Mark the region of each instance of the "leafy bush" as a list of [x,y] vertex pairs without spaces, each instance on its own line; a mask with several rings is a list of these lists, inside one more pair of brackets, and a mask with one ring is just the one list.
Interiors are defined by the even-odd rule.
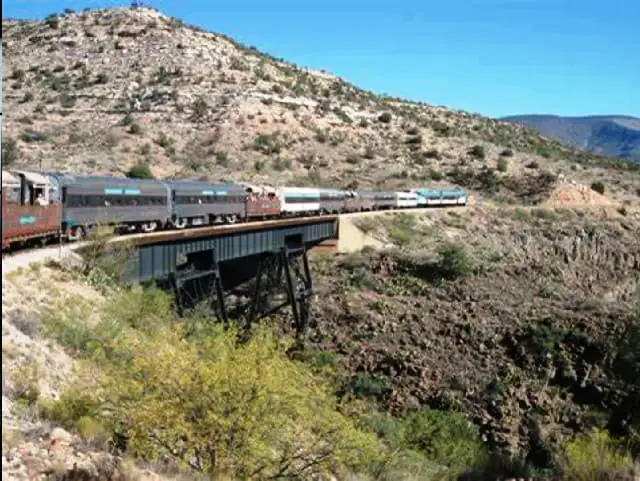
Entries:
[[603,183],[599,181],[597,181],[591,184],[591,189],[601,194],[604,194],[605,190],[605,187]]
[[364,423],[378,435],[387,445],[387,456],[380,465],[374,467],[378,479],[385,481],[398,481],[407,479],[428,481],[435,480],[452,480],[465,471],[483,467],[488,458],[486,449],[479,437],[478,430],[461,415],[457,413],[427,408],[400,418],[376,411],[372,411],[361,414]]
[[497,164],[497,170],[501,172],[507,172],[509,164],[509,162],[504,158],[499,158]]
[[416,218],[412,215],[404,213],[399,213],[393,217],[392,223],[388,234],[391,241],[398,245],[403,245],[408,243],[414,239],[418,233],[416,230]]
[[459,245],[449,244],[441,248],[439,253],[441,257],[437,267],[443,277],[451,279],[462,276],[468,275],[471,271],[471,265],[464,247]]
[[130,178],[147,179],[153,179],[154,177],[150,170],[149,166],[145,163],[138,163],[129,169],[126,175]]
[[404,435],[407,446],[425,454],[430,459],[444,466],[458,474],[469,468],[479,466],[485,461],[486,455],[484,444],[480,441],[478,429],[461,415],[456,413],[430,409],[427,408],[417,413],[411,414],[404,419]]
[[481,145],[474,145],[469,151],[469,155],[479,159],[485,159],[486,155],[485,148]]
[[326,471],[335,465],[356,466],[371,462],[378,454],[376,437],[358,429],[352,420],[339,412],[329,385],[315,376],[308,367],[287,358],[284,346],[265,328],[258,328],[250,341],[239,345],[236,329],[217,329],[214,335],[191,343],[184,340],[183,326],[165,329],[155,336],[129,336],[113,341],[113,349],[130,355],[113,357],[118,361],[107,364],[97,393],[102,405],[111,407],[110,417],[106,420],[114,430],[121,422],[125,428],[129,451],[150,460],[171,456],[196,471],[209,474],[214,478],[225,476],[245,479],[308,476]]
[[515,154],[514,153],[512,149],[506,149],[502,151],[500,155],[503,157],[511,157]]
[[390,123],[392,119],[391,113],[385,112],[378,117],[378,121],[382,123]]
[[633,460],[621,448],[620,444],[613,440],[606,431],[595,429],[590,433],[580,435],[566,446],[566,462],[564,470],[567,481],[599,481],[603,479],[611,479],[613,475],[627,472],[633,468]]

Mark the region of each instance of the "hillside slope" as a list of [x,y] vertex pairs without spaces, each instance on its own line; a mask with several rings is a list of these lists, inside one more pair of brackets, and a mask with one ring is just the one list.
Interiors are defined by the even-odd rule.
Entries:
[[456,184],[504,198],[519,197],[523,186],[531,186],[542,175],[543,180],[562,174],[587,185],[596,180],[605,180],[610,195],[631,203],[638,203],[639,176],[620,169],[621,165],[561,146],[517,125],[437,107],[379,96],[362,90],[333,75],[296,66],[238,44],[230,38],[193,27],[148,8],[123,8],[50,16],[44,21],[22,21],[3,19],[3,97],[7,112],[4,124],[3,163],[24,167],[99,173],[125,173],[133,164],[146,163],[157,177],[182,176],[281,183],[310,183],[338,186]]
[[503,118],[503,120],[514,122],[521,122],[544,135],[555,139],[568,145],[591,152],[607,156],[625,158],[640,161],[640,119],[628,116],[603,116],[563,117],[551,115],[517,115]]

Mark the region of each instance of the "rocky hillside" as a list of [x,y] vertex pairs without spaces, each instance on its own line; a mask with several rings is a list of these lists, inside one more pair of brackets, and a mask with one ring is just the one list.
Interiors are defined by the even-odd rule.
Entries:
[[502,120],[514,122],[522,122],[545,136],[553,138],[568,145],[594,153],[602,155],[630,159],[640,163],[640,119],[627,116],[602,116],[564,117],[549,115],[522,115],[506,117]]
[[100,173],[126,173],[131,166],[143,163],[158,177],[181,176],[343,186],[382,184],[394,185],[451,183],[509,198],[539,178],[563,174],[587,185],[598,180],[606,182],[609,193],[623,201],[638,203],[639,179],[626,173],[628,166],[573,151],[516,125],[437,107],[384,97],[362,90],[330,74],[305,69],[241,45],[227,37],[190,26],[148,8],[120,9],[52,15],[43,21],[22,21],[3,19],[3,100],[7,114],[4,122],[3,165]]
[[492,449],[540,468],[552,468],[567,440],[576,433],[598,425],[628,435],[630,422],[638,422],[639,385],[629,365],[620,362],[625,348],[638,352],[628,329],[640,320],[640,217],[633,220],[605,210],[587,215],[569,208],[508,208],[478,207],[461,211],[438,212],[427,216],[404,215],[361,219],[360,227],[370,235],[399,246],[399,250],[345,255],[316,261],[318,295],[323,301],[311,339],[317,348],[334,353],[351,376],[350,384],[360,396],[376,399],[394,413],[426,406],[464,411],[480,429],[482,437]]

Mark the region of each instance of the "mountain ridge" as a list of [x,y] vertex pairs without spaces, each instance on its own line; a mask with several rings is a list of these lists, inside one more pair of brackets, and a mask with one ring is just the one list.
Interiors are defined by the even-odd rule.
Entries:
[[550,114],[534,114],[530,115],[515,115],[500,118],[510,122],[522,122],[529,127],[535,129],[541,134],[555,139],[568,145],[606,156],[627,158],[640,163],[640,119],[629,115],[597,115],[575,116],[562,116]]

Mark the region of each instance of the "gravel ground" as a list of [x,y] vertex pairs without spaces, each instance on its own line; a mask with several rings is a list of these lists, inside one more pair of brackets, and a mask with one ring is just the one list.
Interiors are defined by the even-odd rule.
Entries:
[[60,260],[72,254],[77,249],[85,245],[86,242],[71,245],[55,246],[43,248],[39,248],[3,255],[2,260],[2,274],[3,279],[7,273],[14,271],[20,268],[28,268],[31,263],[35,263],[42,262],[48,259]]

